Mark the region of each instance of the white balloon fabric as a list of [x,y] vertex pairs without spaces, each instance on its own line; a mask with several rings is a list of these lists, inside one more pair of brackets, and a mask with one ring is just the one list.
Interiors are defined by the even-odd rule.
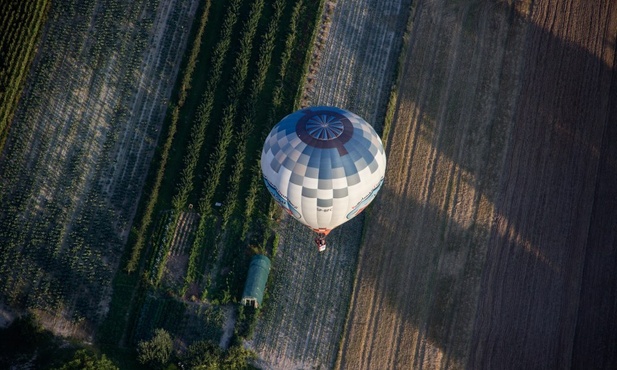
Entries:
[[335,107],[317,106],[299,110],[283,118],[272,130],[265,141],[261,156],[261,168],[266,186],[274,198],[289,214],[318,233],[328,234],[332,229],[354,217],[370,204],[383,183],[386,165],[386,158],[381,139],[370,125],[360,117],[349,111]]

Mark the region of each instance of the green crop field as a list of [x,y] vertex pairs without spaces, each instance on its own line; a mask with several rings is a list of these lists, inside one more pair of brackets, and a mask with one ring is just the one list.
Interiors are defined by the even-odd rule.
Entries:
[[29,68],[34,57],[42,26],[45,22],[50,1],[44,0],[37,0],[19,1],[11,0],[0,5],[0,152],[2,150],[14,111],[18,103],[21,92],[28,73]]
[[[256,312],[240,310],[229,304],[239,301],[251,254],[258,252],[274,255],[276,242],[271,225],[271,199],[261,184],[261,174],[256,161],[263,141],[272,126],[296,106],[298,92],[304,78],[315,27],[323,4],[303,1],[244,1],[234,0],[224,5],[205,2],[195,22],[193,36],[165,123],[125,252],[125,259],[116,277],[109,313],[98,335],[99,340],[109,346],[130,346],[146,337],[151,329],[165,326],[167,312],[185,317],[196,304],[203,310],[222,310],[228,323],[237,317],[235,330],[227,324],[226,333],[218,320],[218,331],[211,325],[203,333],[217,333],[228,341],[230,333],[248,336]],[[205,335],[189,336],[194,340],[213,339],[218,335]],[[150,329],[144,329],[144,320],[149,321]],[[170,306],[170,299],[178,304]]]
[[[238,301],[250,257],[255,252],[275,254],[277,240],[272,230],[271,201],[262,185],[256,159],[267,132],[279,119],[293,109],[305,75],[315,28],[324,3],[299,0],[233,0],[226,2],[183,0],[145,0],[128,4],[114,0],[10,4],[10,11],[3,12],[2,56],[27,58],[20,64],[8,58],[2,66],[3,84],[17,90],[3,92],[2,140],[7,143],[0,157],[0,204],[0,297],[6,317],[31,312],[44,329],[58,335],[94,342],[125,364],[127,351],[148,338],[156,328],[170,329],[173,335],[189,342],[204,340],[231,342],[235,335],[248,335],[258,313],[229,304]],[[14,48],[19,41],[30,48]],[[39,35],[41,47],[34,58]],[[193,330],[199,321],[203,330]],[[21,86],[27,86],[19,100]]]
[[186,24],[196,7],[187,2],[163,4],[156,1],[145,1],[126,4],[111,0],[101,4],[94,1],[64,1],[49,5],[48,20],[42,30],[40,46],[8,132],[0,166],[2,188],[0,222],[1,255],[0,270],[0,292],[3,301],[19,309],[35,310],[46,327],[65,335],[90,338],[106,313],[111,284],[135,210],[134,200],[139,196],[148,161],[155,146],[158,128],[165,111],[165,96],[171,89],[179,64]]

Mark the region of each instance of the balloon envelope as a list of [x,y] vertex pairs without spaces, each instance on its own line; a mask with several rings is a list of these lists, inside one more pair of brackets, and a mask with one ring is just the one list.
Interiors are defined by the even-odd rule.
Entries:
[[261,168],[266,186],[276,201],[292,216],[317,232],[326,233],[359,214],[374,198],[383,183],[386,165],[386,158],[381,140],[372,127],[356,114],[343,109],[332,107],[319,106],[299,110],[283,118],[272,130],[265,141],[261,156]]

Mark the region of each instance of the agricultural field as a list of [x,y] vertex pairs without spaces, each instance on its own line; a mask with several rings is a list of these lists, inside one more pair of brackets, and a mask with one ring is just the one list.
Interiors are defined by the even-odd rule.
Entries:
[[617,29],[617,8],[614,2],[554,1],[514,2],[508,1],[416,1],[405,43],[400,72],[391,103],[392,120],[387,138],[388,168],[384,185],[368,215],[349,312],[336,369],[412,368],[610,368],[615,365],[616,323],[615,243],[617,216],[617,131],[615,48]]
[[[255,365],[265,369],[516,368],[610,368],[617,360],[616,280],[617,198],[617,5],[612,1],[556,0],[225,0],[72,0],[51,2],[31,0],[12,4],[0,19],[0,68],[0,330],[26,311],[54,335],[92,344],[128,368],[138,367],[135,349],[161,328],[173,339],[175,362],[199,342],[220,362],[255,352]],[[389,159],[385,182],[374,203],[362,215],[334,230],[328,237],[328,250],[319,254],[313,243],[314,233],[280,211],[264,187],[258,161],[263,141],[273,125],[293,110],[312,105],[332,105],[351,110],[366,119],[383,137]],[[273,262],[263,306],[257,309],[238,306],[251,257],[265,253]]]
[[[314,233],[290,219],[284,217],[278,230],[280,236],[277,255],[274,259],[267,299],[250,345],[259,355],[258,365],[271,369],[306,368],[330,368],[334,366],[348,306],[362,233],[362,217],[358,217],[333,231],[328,237],[328,250],[320,255],[313,244]],[[374,125],[379,130],[385,116],[387,102],[410,6],[410,1],[352,1],[326,2],[310,62],[308,75],[300,97],[300,105],[333,105],[352,110]]]
[[152,0],[128,4],[111,0],[52,4],[42,40],[0,162],[0,178],[2,182],[0,224],[0,295],[3,319],[16,316],[14,310],[34,313],[38,321],[56,335],[97,342],[108,351],[129,351],[159,328],[167,329],[184,347],[198,340],[211,340],[227,348],[235,335],[247,335],[257,313],[237,307],[251,256],[258,252],[274,256],[278,242],[274,232],[272,200],[263,186],[257,158],[269,129],[297,105],[306,73],[317,24],[325,3],[301,0],[232,0],[228,2],[162,1]]
[[27,1],[9,1],[0,6],[0,55],[0,153],[5,142],[11,120],[19,99],[27,73],[35,54],[42,26],[45,22],[50,2],[46,0],[31,0]]
[[[275,256],[278,242],[274,229],[277,210],[265,188],[257,160],[266,135],[278,120],[293,110],[301,91],[299,87],[305,76],[316,23],[324,3],[299,1],[233,0],[227,3],[206,2],[181,79],[178,98],[172,102],[160,150],[155,157],[127,247],[126,263],[116,276],[110,312],[103,324],[99,340],[107,345],[129,348],[149,335],[155,328],[163,328],[185,343],[207,340],[219,343],[224,348],[241,342],[237,339],[249,336],[258,312],[238,308],[251,257],[257,253]],[[204,330],[197,330],[193,323],[204,322]]]
[[198,2],[181,0],[146,0],[127,3],[115,0],[95,1],[55,1],[50,6],[37,53],[0,157],[0,281],[0,299],[14,308],[31,310],[37,314],[44,326],[57,334],[91,340],[96,327],[106,315],[112,290],[111,281],[118,267],[140,194],[157,142]]

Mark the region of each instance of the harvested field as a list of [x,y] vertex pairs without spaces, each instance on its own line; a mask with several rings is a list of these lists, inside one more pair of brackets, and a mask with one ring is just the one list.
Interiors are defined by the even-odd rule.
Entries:
[[591,3],[575,0],[522,2],[482,1],[418,1],[399,79],[393,121],[388,140],[388,169],[385,183],[367,218],[365,235],[337,369],[410,368],[609,368],[615,364],[617,282],[610,276],[617,268],[615,249],[617,214],[617,75],[614,64],[617,29],[617,5],[608,1]]
[[[281,226],[278,254],[273,262],[269,296],[263,308],[263,315],[257,325],[254,338],[250,344],[259,355],[258,364],[268,369],[284,369],[333,368],[348,306],[362,230],[362,216],[332,231],[328,239],[329,250],[319,255],[313,243],[314,233],[292,220],[285,219]],[[352,110],[379,128],[385,114],[386,104],[408,12],[409,1],[354,0],[350,1],[327,2],[320,31],[301,105],[333,105]]]

